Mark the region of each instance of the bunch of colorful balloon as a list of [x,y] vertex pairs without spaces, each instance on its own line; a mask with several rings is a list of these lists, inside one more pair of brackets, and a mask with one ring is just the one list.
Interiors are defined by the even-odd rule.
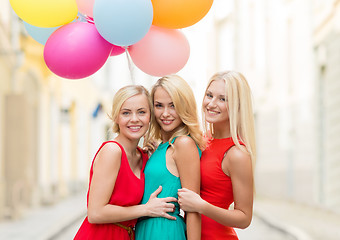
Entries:
[[45,62],[49,69],[57,75],[69,79],[80,79],[91,75],[100,69],[110,56],[115,56],[127,51],[135,65],[148,75],[161,76],[177,72],[184,67],[189,58],[190,52],[189,44],[183,33],[178,29],[190,26],[201,20],[208,12],[214,0],[47,0],[10,0],[10,4],[18,16],[22,19],[29,34],[36,40],[44,45],[44,56]]

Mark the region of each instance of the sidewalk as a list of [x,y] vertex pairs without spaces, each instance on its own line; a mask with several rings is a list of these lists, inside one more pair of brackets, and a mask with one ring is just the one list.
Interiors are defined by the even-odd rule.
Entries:
[[[295,203],[263,198],[256,198],[254,205],[254,214],[270,226],[290,235],[297,240],[340,240],[340,216],[337,214],[314,208],[304,205],[300,205]],[[68,227],[80,219],[84,218],[86,211],[86,192],[81,192],[62,201],[54,205],[42,207],[33,210],[22,219],[14,221],[0,222],[0,239],[21,240],[47,240],[51,239],[64,229]]]
[[46,240],[51,239],[58,233],[76,221],[85,216],[86,212],[86,192],[81,192],[66,199],[54,205],[41,207],[37,209],[34,209],[23,218],[15,221],[5,221],[0,222],[0,239],[17,240]]
[[256,198],[254,206],[254,214],[272,226],[293,236],[298,240],[340,240],[340,214],[336,214],[328,211],[304,205],[291,202],[262,198]]

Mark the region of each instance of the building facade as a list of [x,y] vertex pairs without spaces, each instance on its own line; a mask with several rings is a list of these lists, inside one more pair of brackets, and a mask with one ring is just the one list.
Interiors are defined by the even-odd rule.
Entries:
[[[231,0],[227,4],[232,9],[228,15],[216,22],[216,40],[219,45],[216,48],[217,68],[232,68],[244,73],[250,82],[253,91],[255,107],[258,156],[256,168],[256,186],[258,195],[316,206],[333,211],[340,212],[340,145],[339,123],[340,109],[339,94],[340,80],[340,71],[337,65],[340,61],[339,21],[340,15],[339,9],[340,1],[333,0],[323,1],[291,0],[239,0],[235,1]],[[220,52],[224,48],[224,53],[230,53],[229,58]]]
[[50,72],[45,65],[43,58],[43,45],[36,42],[26,33],[22,22],[12,10],[8,1],[0,1],[0,71],[1,75],[0,86],[0,219],[13,218],[20,218],[30,209],[46,204],[53,204],[74,193],[87,188],[89,167],[95,150],[107,136],[110,123],[103,106],[107,102],[107,96],[101,93],[100,88],[107,88],[105,82],[88,78],[75,81],[61,79]]
[[[188,63],[178,74],[188,81],[194,90],[199,109],[207,80],[216,71],[231,69],[244,73],[252,88],[255,106],[257,145],[256,186],[258,195],[306,204],[340,212],[340,98],[338,93],[340,89],[340,69],[337,65],[340,61],[340,0],[215,0],[212,9],[206,17],[195,25],[183,30],[190,42],[191,54]],[[113,94],[120,88],[128,84],[141,84],[150,88],[157,78],[148,76],[135,67],[126,54],[110,58],[101,70],[89,78],[74,81],[59,78],[51,73],[46,67],[43,60],[43,47],[26,34],[22,22],[13,12],[8,1],[0,1],[0,219],[21,217],[29,209],[46,204],[53,204],[74,193],[87,188],[88,174],[93,155],[103,140],[112,137],[109,133],[111,124],[107,115],[110,111]]]
[[318,183],[318,201],[322,204],[327,206],[340,212],[340,118],[340,100],[339,96],[340,86],[340,70],[338,66],[340,62],[340,1],[321,1],[319,0],[315,2],[312,10],[315,17],[313,28],[313,47],[315,58],[315,72],[316,76],[315,81],[317,91],[316,92],[317,105],[319,110],[318,115],[318,141],[319,151],[317,163],[317,167],[319,175]]

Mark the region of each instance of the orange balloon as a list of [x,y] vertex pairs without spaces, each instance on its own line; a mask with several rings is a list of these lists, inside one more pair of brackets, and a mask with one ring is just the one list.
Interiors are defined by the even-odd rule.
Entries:
[[202,19],[208,12],[212,6],[213,0],[152,0],[153,8],[154,12],[153,25],[163,27],[176,29],[180,28],[184,28],[192,25],[196,23]]

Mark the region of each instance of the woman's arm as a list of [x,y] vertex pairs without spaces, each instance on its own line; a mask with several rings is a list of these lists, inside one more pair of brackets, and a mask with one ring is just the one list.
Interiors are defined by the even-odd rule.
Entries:
[[161,187],[151,194],[149,201],[145,204],[126,207],[108,204],[117,179],[120,166],[122,153],[120,148],[114,143],[107,143],[102,148],[97,155],[93,168],[93,174],[89,193],[88,212],[88,222],[98,224],[119,222],[138,218],[144,216],[152,216],[150,217],[160,216],[175,220],[176,219],[165,212],[172,212],[175,205],[167,202],[176,201],[176,198],[157,198],[157,195],[162,191]]
[[225,156],[222,162],[222,170],[231,177],[233,187],[234,203],[234,210],[227,210],[213,205],[205,201],[197,194],[187,189],[181,189],[178,191],[180,207],[187,211],[191,211],[198,212],[224,225],[232,227],[243,228],[248,227],[251,222],[252,217],[253,197],[253,176],[251,160],[249,155],[236,147],[232,147]]
[[[174,144],[174,157],[179,174],[180,179],[182,187],[187,188],[199,194],[200,188],[200,159],[197,147],[193,139],[188,136],[182,136],[177,138]],[[186,216],[187,228],[187,236],[188,240],[194,240],[201,239],[201,221],[200,214],[196,212],[188,212]]]

